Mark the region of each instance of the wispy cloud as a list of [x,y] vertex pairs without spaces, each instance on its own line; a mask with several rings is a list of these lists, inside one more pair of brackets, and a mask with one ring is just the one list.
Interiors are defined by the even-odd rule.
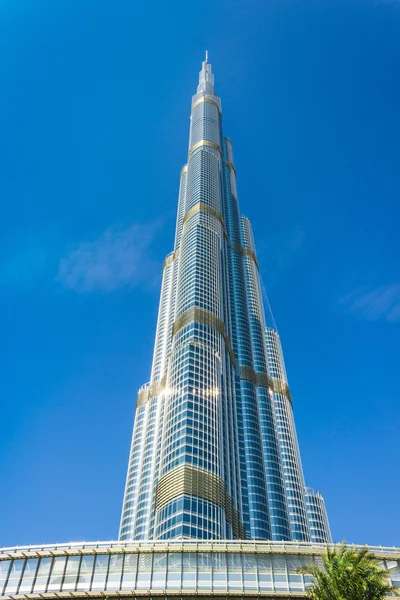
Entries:
[[154,263],[149,255],[149,249],[159,227],[158,223],[144,225],[140,224],[134,224],[127,229],[109,228],[101,236],[94,240],[82,242],[70,251],[60,262],[57,280],[64,286],[79,293],[104,292],[111,292],[124,287],[134,287],[142,284],[152,278],[154,274]]
[[395,322],[400,321],[400,284],[383,285],[375,289],[359,288],[340,298],[339,303],[343,305],[347,311],[353,314],[359,319],[371,321],[381,320],[385,320],[389,322]]

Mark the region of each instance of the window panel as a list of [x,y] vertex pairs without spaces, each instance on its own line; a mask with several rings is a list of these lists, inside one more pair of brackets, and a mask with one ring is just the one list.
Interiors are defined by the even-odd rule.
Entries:
[[126,554],[124,562],[122,582],[122,589],[134,589],[136,584],[137,562],[138,558],[138,554]]
[[34,593],[38,593],[45,592],[48,581],[53,559],[51,558],[42,558],[40,560],[35,582],[33,590]]
[[95,566],[93,578],[91,588],[93,590],[105,590],[105,584],[107,575],[109,559],[109,555],[96,555],[95,562]]
[[151,583],[152,556],[153,554],[143,554],[139,555],[138,566],[138,570],[136,586],[137,589],[150,589]]
[[84,590],[89,591],[92,577],[94,562],[94,556],[82,556],[79,575],[78,581],[77,590]]
[[121,586],[122,571],[124,555],[111,555],[110,558],[109,570],[106,589],[109,590],[119,590]]
[[12,560],[11,571],[9,572],[8,581],[5,590],[5,594],[16,594],[18,586],[20,582],[25,561],[24,558],[20,560]]
[[167,588],[172,589],[181,589],[181,577],[182,561],[182,557],[181,553],[170,553],[168,556],[167,586]]
[[7,580],[7,578],[11,563],[11,560],[7,560],[3,561],[0,561],[0,593],[2,593],[3,589],[4,586]]
[[60,591],[61,589],[67,558],[65,557],[55,557],[53,563],[48,586],[47,591],[51,592]]
[[195,589],[197,582],[197,560],[196,553],[183,553],[182,558],[183,565],[182,582],[182,588],[187,589]]
[[77,585],[78,579],[78,573],[81,560],[81,556],[69,556],[68,559],[64,577],[64,580],[62,588],[63,591],[67,590],[74,591]]
[[19,588],[18,593],[24,594],[31,593],[32,588],[34,581],[38,564],[38,559],[28,559],[25,566],[23,577],[21,584]]
[[153,559],[153,575],[151,588],[155,589],[164,589],[166,586],[167,559],[167,553],[155,553]]

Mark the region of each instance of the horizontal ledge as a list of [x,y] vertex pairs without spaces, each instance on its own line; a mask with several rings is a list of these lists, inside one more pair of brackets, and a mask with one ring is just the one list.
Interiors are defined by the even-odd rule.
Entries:
[[216,106],[220,114],[222,112],[220,107],[217,101],[210,97],[206,96],[203,96],[199,98],[192,104],[192,111],[199,105],[205,102],[212,104]]
[[189,158],[196,150],[204,146],[205,147],[209,147],[216,150],[221,154],[222,154],[222,150],[218,144],[209,140],[208,140],[203,139],[198,141],[198,142],[191,146],[188,153]]

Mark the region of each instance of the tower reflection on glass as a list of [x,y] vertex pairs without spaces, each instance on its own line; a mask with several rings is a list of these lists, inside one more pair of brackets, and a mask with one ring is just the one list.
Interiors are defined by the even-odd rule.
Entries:
[[214,92],[214,78],[207,54],[200,73],[197,91],[192,100],[188,161],[181,173],[174,251],[165,258],[151,378],[139,391],[120,529],[120,540],[167,539],[243,539],[330,542],[330,531],[323,497],[318,491],[305,487],[293,416],[293,409],[279,337],[262,287],[250,221],[240,214],[236,186],[236,173],[231,140],[223,136],[221,100]]

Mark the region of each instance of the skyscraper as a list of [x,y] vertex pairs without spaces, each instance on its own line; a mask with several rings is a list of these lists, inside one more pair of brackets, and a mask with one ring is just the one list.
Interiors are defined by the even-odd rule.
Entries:
[[181,173],[174,251],[165,258],[151,378],[139,391],[120,529],[120,540],[163,539],[244,539],[330,542],[329,527],[322,495],[305,488],[293,416],[293,410],[279,335],[272,319],[266,319],[261,282],[251,224],[247,218],[240,215],[236,187],[236,173],[231,140],[223,136],[221,102],[214,90],[214,77],[207,55],[200,73],[197,91],[192,100],[188,161]]
[[[191,600],[195,597],[214,598],[305,599],[311,577],[298,571],[310,564],[320,566],[331,535],[322,494],[310,488],[305,489],[281,344],[268,304],[264,307],[251,224],[239,214],[235,182],[235,170],[230,139],[222,137],[220,100],[214,93],[212,69],[207,59],[203,62],[197,94],[193,97],[188,163],[182,170],[174,251],[165,260],[151,380],[139,390],[119,541],[76,542],[0,548],[0,596],[5,600],[79,600],[112,598],[152,600]],[[386,569],[393,585],[400,588],[400,548],[368,547],[380,566]]]

